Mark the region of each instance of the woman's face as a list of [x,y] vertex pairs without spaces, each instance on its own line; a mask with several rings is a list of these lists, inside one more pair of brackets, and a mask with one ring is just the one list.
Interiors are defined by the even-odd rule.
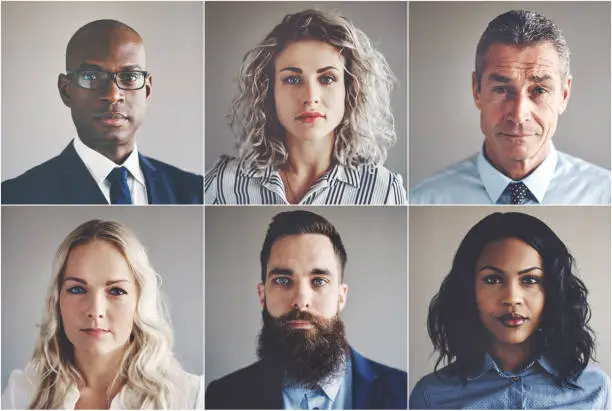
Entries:
[[527,343],[528,338],[536,331],[540,323],[545,300],[545,294],[543,286],[543,265],[541,256],[536,250],[524,242],[516,238],[506,238],[489,243],[483,250],[476,264],[475,282],[475,291],[478,309],[481,321],[492,336],[492,344],[500,348],[506,345],[522,344]]
[[305,142],[326,139],[333,139],[333,131],[339,124],[344,116],[345,100],[344,72],[345,60],[337,48],[327,43],[314,40],[302,40],[289,44],[276,58],[274,68],[274,98],[277,118],[286,131],[286,138]]
[[75,349],[75,353],[90,356],[101,356],[122,350],[128,342],[132,331],[137,301],[137,288],[134,277],[124,257],[115,247],[104,241],[96,240],[92,242],[78,246],[70,252],[66,264],[60,294],[60,310],[65,334]]

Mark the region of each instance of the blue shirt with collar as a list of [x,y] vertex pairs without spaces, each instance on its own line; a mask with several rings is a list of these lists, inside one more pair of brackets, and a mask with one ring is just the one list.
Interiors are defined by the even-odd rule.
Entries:
[[461,376],[448,373],[453,364],[439,371],[437,376],[433,373],[422,378],[415,386],[410,396],[409,409],[611,409],[610,379],[602,370],[589,364],[582,373],[569,384],[558,385],[554,378],[559,374],[545,357],[540,357],[518,373],[502,371],[487,352],[482,367],[473,375],[469,376],[464,386]]
[[[611,178],[610,171],[556,150],[551,141],[548,157],[530,174],[521,180],[533,195],[525,204],[611,204]],[[510,194],[505,190],[510,182],[517,182],[503,174],[490,164],[482,149],[479,153],[423,181],[410,190],[410,204],[510,204]]]
[[283,385],[282,393],[283,401],[283,409],[319,410],[344,409],[352,409],[352,370],[350,358],[347,358],[342,371],[334,376],[321,382],[317,388],[311,389],[300,385],[287,383]]

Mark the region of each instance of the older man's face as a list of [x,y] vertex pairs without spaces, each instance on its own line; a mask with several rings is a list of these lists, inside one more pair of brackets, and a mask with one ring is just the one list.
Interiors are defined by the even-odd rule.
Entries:
[[475,102],[481,113],[481,129],[485,137],[485,151],[490,161],[499,169],[508,170],[527,162],[540,163],[548,153],[548,142],[556,130],[558,117],[565,109],[570,95],[571,77],[562,80],[561,71],[561,61],[552,43],[544,42],[530,46],[522,47],[495,43],[489,47],[485,56],[485,63],[479,90],[475,74],[473,74],[473,91]]

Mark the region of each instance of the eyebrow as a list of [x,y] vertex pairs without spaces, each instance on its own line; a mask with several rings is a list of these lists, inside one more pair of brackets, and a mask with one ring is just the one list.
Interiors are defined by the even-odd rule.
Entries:
[[[294,272],[292,269],[279,267],[273,267],[268,273],[269,276],[274,275],[294,276]],[[330,270],[321,268],[313,268],[309,273],[309,275],[317,275],[332,276]]]
[[[496,73],[491,73],[488,80],[491,81],[503,83],[508,83],[512,82],[512,78]],[[549,80],[553,80],[553,77],[549,74],[544,74],[542,75],[531,75],[528,79],[533,82],[537,82],[539,83],[544,82]]]
[[[485,265],[479,269],[479,273],[480,272],[486,269],[490,269],[491,270],[505,275],[506,273],[501,269],[492,265]],[[535,266],[518,271],[519,276],[520,275],[525,274],[535,270],[543,271],[541,267]]]
[[[69,281],[73,281],[86,285],[89,283],[83,279],[76,277],[69,276],[69,277],[64,278],[63,282]],[[126,279],[118,279],[120,280],[115,280],[107,281],[106,283],[107,287],[108,285],[112,285],[118,283],[126,282],[129,283],[130,281]]]
[[[299,68],[295,67],[286,67],[279,70],[280,72],[287,71],[298,73],[300,74],[303,73],[303,70]],[[317,73],[321,73],[329,70],[333,70],[340,71],[334,66],[326,66],[317,70]]]
[[[85,63],[80,64],[79,69],[90,69],[98,71],[106,71],[101,66],[94,64],[85,62]],[[130,65],[122,66],[120,71],[142,70],[144,69],[139,65],[137,64],[134,65]]]

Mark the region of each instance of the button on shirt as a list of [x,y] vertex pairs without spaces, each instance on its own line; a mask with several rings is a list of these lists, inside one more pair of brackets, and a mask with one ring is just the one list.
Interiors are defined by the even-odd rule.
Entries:
[[569,384],[559,385],[554,380],[556,371],[543,356],[518,373],[507,372],[500,369],[490,355],[486,353],[483,367],[469,378],[465,387],[461,378],[457,376],[448,376],[447,367],[439,371],[440,379],[432,373],[421,379],[414,388],[410,397],[409,409],[585,409],[611,409],[610,379],[600,368],[589,365],[578,378]]
[[84,163],[110,205],[110,182],[106,179],[114,167],[121,166],[125,167],[128,171],[127,181],[131,196],[132,204],[139,205],[148,205],[148,200],[145,179],[141,169],[140,169],[137,146],[134,144],[134,149],[123,164],[118,165],[103,155],[87,146],[77,137],[73,140],[75,150]]
[[[384,205],[407,204],[406,193],[404,188],[401,175],[392,172],[382,166],[364,165],[349,168],[339,164],[334,164],[329,171],[317,179],[309,190],[300,201],[300,205]],[[261,169],[253,168],[243,171],[240,161],[228,156],[222,156],[212,168],[205,174],[205,204],[288,204],[285,187],[278,171],[272,167]]]
[[334,378],[330,378],[319,384],[317,388],[313,389],[307,388],[301,385],[286,383],[282,388],[283,409],[319,410],[344,409],[352,409],[352,372],[350,358],[346,363],[343,371]]
[[[611,180],[610,171],[569,155],[557,151],[551,142],[548,156],[531,174],[519,181],[524,183],[532,195],[522,204],[611,204]],[[510,182],[516,182],[495,169],[484,156],[482,149],[478,154],[443,171],[425,180],[410,190],[410,204],[511,204],[511,194],[506,188]]]

